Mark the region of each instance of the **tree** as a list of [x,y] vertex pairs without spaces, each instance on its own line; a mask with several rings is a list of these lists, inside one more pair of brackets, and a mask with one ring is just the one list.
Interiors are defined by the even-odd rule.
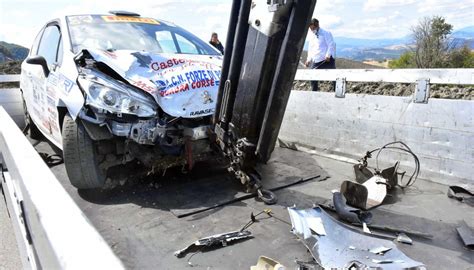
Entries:
[[390,69],[391,68],[412,68],[416,67],[415,60],[415,56],[414,52],[407,51],[402,54],[399,59],[395,59],[390,61],[388,65]]
[[444,18],[440,16],[434,16],[432,17],[426,17],[420,20],[419,24],[412,28],[412,32],[415,44],[415,63],[418,68],[436,68],[445,67],[445,65],[448,61],[449,53],[453,46],[450,41],[450,36],[453,26],[445,22]]
[[469,45],[466,45],[461,48],[456,50],[453,50],[449,55],[448,62],[446,66],[450,68],[474,68],[474,52],[472,52],[468,46]]

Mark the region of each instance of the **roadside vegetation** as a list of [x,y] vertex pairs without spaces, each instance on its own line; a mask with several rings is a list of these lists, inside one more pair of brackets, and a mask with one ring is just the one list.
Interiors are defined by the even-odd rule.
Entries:
[[459,41],[451,37],[453,26],[445,21],[444,17],[436,16],[431,17],[426,17],[420,20],[418,24],[412,27],[413,47],[412,49],[404,53],[399,58],[389,62],[389,68],[474,68],[474,52],[469,48],[467,44],[459,44]]

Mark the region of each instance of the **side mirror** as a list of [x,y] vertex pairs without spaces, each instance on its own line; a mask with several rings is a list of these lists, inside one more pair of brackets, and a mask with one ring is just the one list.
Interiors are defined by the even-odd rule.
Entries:
[[46,59],[42,56],[37,55],[37,56],[28,57],[26,60],[26,63],[36,65],[40,65],[42,66],[45,77],[48,77],[50,71],[48,67]]

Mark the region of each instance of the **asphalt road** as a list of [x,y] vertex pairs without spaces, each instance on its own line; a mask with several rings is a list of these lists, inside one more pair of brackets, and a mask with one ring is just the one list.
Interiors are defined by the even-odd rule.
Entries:
[[[22,266],[16,241],[10,218],[8,214],[4,198],[0,195],[0,269],[3,270],[3,269],[7,270],[22,269]],[[0,180],[1,182],[1,175]]]

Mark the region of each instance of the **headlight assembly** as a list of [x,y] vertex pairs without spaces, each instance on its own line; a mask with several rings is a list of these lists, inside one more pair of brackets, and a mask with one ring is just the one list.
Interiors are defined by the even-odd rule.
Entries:
[[112,113],[119,114],[123,113],[135,115],[141,117],[153,117],[156,113],[157,105],[154,100],[142,93],[123,84],[115,81],[95,72],[92,72],[85,76],[80,76],[78,80],[79,84],[86,93],[86,104]]

